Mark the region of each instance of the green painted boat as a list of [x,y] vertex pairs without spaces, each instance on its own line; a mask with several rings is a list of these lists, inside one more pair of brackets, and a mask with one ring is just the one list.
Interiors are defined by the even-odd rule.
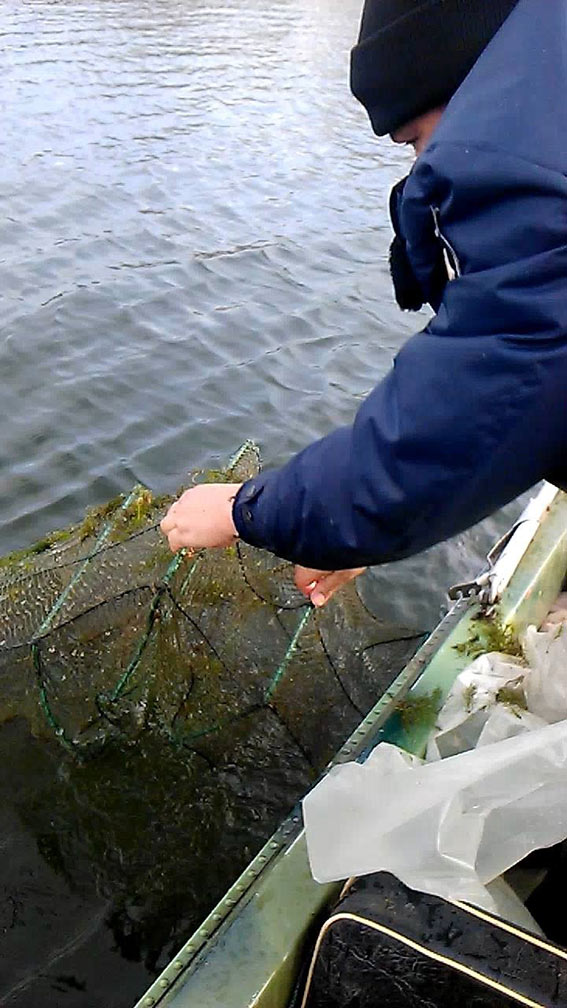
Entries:
[[[348,739],[330,765],[366,757],[378,741],[389,740],[416,754],[421,754],[437,713],[458,674],[478,653],[505,648],[511,637],[516,638],[531,624],[539,625],[564,584],[567,568],[567,495],[546,483],[511,530],[490,553],[487,567],[476,581],[451,589],[452,609]],[[294,991],[307,935],[328,904],[336,897],[341,886],[316,884],[310,874],[300,808],[296,809],[281,825],[211,913],[135,1006],[140,1008],[286,1008]]]

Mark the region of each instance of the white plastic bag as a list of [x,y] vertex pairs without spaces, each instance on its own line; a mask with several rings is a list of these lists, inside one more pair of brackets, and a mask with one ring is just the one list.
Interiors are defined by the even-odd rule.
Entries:
[[476,743],[477,748],[520,735],[544,726],[547,722],[528,711],[517,708],[513,705],[497,703],[490,712]]
[[326,882],[382,870],[391,872],[410,887],[453,900],[462,900],[499,914],[498,901],[486,886],[533,850],[559,842],[567,836],[567,720],[425,765],[387,743],[380,744],[364,764],[350,763],[334,768],[302,802],[311,870],[316,881]]
[[[475,747],[487,729],[487,723],[490,719],[490,741],[498,741],[498,729],[502,730],[502,739],[527,729],[521,708],[525,702],[522,685],[526,667],[516,658],[495,652],[480,656],[458,675],[443,707],[438,716],[435,731],[429,741],[426,760],[444,758]],[[498,700],[504,690],[510,702],[506,704]],[[529,721],[529,728],[537,726]]]
[[539,629],[545,631],[557,626],[558,623],[567,622],[567,592],[562,592],[557,598]]
[[542,633],[533,626],[528,627],[523,643],[523,647],[529,666],[525,674],[524,687],[528,709],[549,723],[553,723],[567,718],[567,623],[561,622]]

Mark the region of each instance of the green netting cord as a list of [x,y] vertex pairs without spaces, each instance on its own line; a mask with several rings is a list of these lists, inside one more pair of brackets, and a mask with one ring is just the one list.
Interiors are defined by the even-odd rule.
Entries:
[[[32,659],[39,686],[40,703],[48,723],[63,746],[75,754],[80,750],[80,746],[68,736],[52,710],[49,702],[47,689],[44,681],[39,644],[40,639],[51,629],[65,602],[82,577],[91,562],[99,553],[111,533],[115,523],[111,518],[105,525],[97,538],[93,549],[81,564],[69,583],[61,593],[43,621],[31,646]],[[186,554],[185,549],[176,554],[157,588],[151,603],[144,634],[138,643],[135,652],[123,674],[108,698],[114,703],[123,693],[129,681],[136,670],[152,634],[163,596]],[[135,487],[131,494],[125,499],[120,508],[120,512],[124,512],[136,498],[139,489]]]

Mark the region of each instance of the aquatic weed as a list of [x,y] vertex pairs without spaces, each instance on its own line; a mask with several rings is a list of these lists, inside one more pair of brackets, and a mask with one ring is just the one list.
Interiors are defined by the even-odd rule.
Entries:
[[482,615],[472,620],[471,633],[466,640],[453,646],[457,653],[468,657],[472,660],[486,653],[497,652],[517,657],[524,656],[519,642],[511,627],[505,625],[494,617]]
[[416,728],[423,727],[429,728],[436,717],[442,703],[442,690],[438,687],[430,693],[417,696],[410,694],[400,701],[396,706],[404,731],[408,732]]

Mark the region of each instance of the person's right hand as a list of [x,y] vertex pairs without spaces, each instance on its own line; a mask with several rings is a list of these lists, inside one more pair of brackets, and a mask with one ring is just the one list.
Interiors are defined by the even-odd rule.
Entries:
[[233,502],[242,484],[219,484],[200,484],[184,492],[178,500],[172,505],[161,523],[161,530],[167,536],[170,548],[174,553],[182,548],[195,549],[230,546],[238,537],[232,516]]

